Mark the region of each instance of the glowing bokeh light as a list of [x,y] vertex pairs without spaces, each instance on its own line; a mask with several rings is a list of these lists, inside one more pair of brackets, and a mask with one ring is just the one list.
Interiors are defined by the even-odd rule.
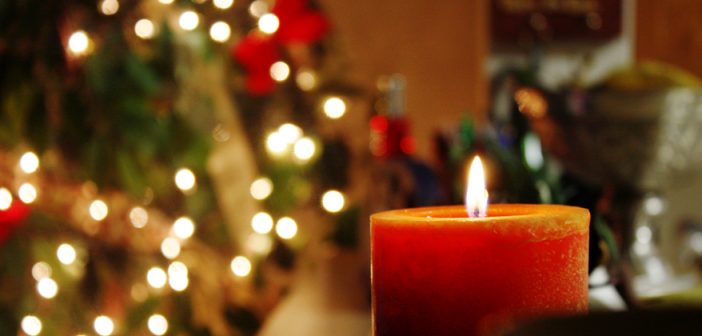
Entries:
[[313,71],[307,70],[302,70],[297,73],[295,80],[298,86],[301,90],[306,91],[310,91],[315,88],[317,84],[317,80],[316,76]]
[[182,29],[187,31],[191,31],[197,28],[199,24],[200,19],[198,14],[193,11],[188,10],[182,13],[179,17],[179,25]]
[[92,218],[97,221],[99,221],[103,220],[107,217],[109,210],[107,204],[103,201],[98,199],[91,202],[91,203],[89,207],[89,213],[91,217]]
[[337,97],[329,97],[324,101],[323,108],[325,115],[331,119],[339,119],[345,114],[346,110],[346,104],[341,98]]
[[167,281],[167,276],[164,270],[158,267],[153,267],[148,270],[146,277],[147,282],[150,286],[154,288],[159,289],[164,287]]
[[168,322],[166,318],[162,315],[158,314],[154,314],[149,317],[147,324],[149,331],[153,334],[158,336],[163,335],[168,331]]
[[7,189],[3,187],[4,188],[0,188],[0,210],[4,211],[10,208],[11,204],[12,206],[13,198],[11,192]]
[[194,222],[190,218],[186,217],[180,217],[173,223],[172,230],[175,236],[183,240],[190,238],[194,234],[195,228]]
[[280,22],[277,16],[270,13],[268,13],[261,16],[258,21],[258,29],[267,34],[274,34],[278,30]]
[[162,242],[160,247],[162,253],[166,258],[170,259],[174,259],[180,255],[181,249],[181,244],[176,238],[172,237],[166,237]]
[[142,228],[148,223],[149,217],[148,212],[143,208],[138,206],[131,209],[129,213],[129,218],[131,223],[133,227],[138,228]]
[[329,190],[323,194],[321,201],[322,207],[327,211],[331,213],[336,213],[342,210],[345,204],[345,199],[344,195],[340,192],[336,190]]
[[21,201],[25,203],[26,204],[30,204],[34,202],[36,200],[37,196],[37,191],[35,187],[30,183],[24,183],[19,187],[18,191],[18,195]]
[[289,77],[290,73],[290,68],[286,63],[282,61],[278,61],[271,65],[269,72],[271,77],[278,82],[283,82]]
[[75,262],[77,254],[75,248],[71,245],[66,243],[62,243],[57,249],[56,254],[58,259],[61,263],[65,265],[69,265]]
[[235,275],[239,277],[243,277],[247,276],[251,272],[252,266],[250,261],[246,257],[242,256],[238,256],[233,258],[230,265],[231,270]]
[[251,223],[253,230],[258,233],[263,234],[267,234],[272,230],[273,226],[273,219],[268,213],[264,212],[259,212],[253,216]]
[[154,37],[155,33],[155,27],[152,21],[144,18],[137,21],[134,28],[135,34],[139,37],[143,39],[150,39]]
[[282,217],[277,221],[275,229],[278,236],[283,239],[290,239],[294,237],[297,233],[298,228],[295,220],[289,217]]
[[102,336],[106,336],[111,335],[114,331],[114,323],[111,318],[104,315],[96,317],[93,324],[94,329],[98,334]]
[[253,198],[257,200],[263,200],[270,196],[273,190],[273,186],[272,182],[269,178],[265,177],[260,177],[253,181],[250,187],[250,193]]
[[175,173],[174,179],[176,186],[182,191],[188,191],[194,188],[196,184],[196,179],[194,173],[189,169],[185,168],[181,168]]
[[309,138],[303,137],[294,144],[293,151],[294,156],[299,160],[304,162],[310,160],[314,155],[316,151],[316,146],[314,142]]
[[24,153],[20,158],[19,163],[20,169],[25,173],[30,174],[35,172],[38,170],[40,162],[38,156],[33,152],[29,151]]
[[119,9],[119,2],[116,0],[103,0],[100,4],[100,10],[103,14],[108,16],[113,15],[117,13]]
[[52,279],[47,277],[48,278],[43,278],[38,281],[36,287],[37,291],[42,298],[50,299],[54,298],[58,292],[58,286],[56,282]]
[[168,281],[169,285],[173,290],[178,291],[183,291],[187,288],[189,283],[188,272],[188,268],[182,262],[176,261],[170,264],[168,268]]
[[213,4],[216,8],[223,9],[223,10],[226,9],[230,8],[234,3],[234,0],[213,0]]
[[88,35],[85,31],[80,30],[73,32],[70,36],[68,40],[68,48],[70,52],[74,55],[78,56],[86,54],[90,45],[90,39]]
[[31,272],[34,279],[38,281],[44,278],[47,278],[51,276],[52,272],[50,265],[45,262],[41,261],[43,262],[38,262],[33,265]]
[[22,331],[26,334],[32,336],[39,335],[42,330],[42,324],[41,320],[37,317],[32,315],[28,315],[22,318],[21,325]]

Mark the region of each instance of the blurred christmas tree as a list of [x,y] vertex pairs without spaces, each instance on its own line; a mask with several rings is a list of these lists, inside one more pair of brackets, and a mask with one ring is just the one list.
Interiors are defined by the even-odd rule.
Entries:
[[359,212],[341,191],[350,186],[346,170],[352,158],[344,139],[333,132],[321,132],[320,121],[342,118],[355,91],[342,80],[344,67],[329,36],[330,23],[315,4],[304,0],[248,1],[99,0],[38,1],[12,0],[0,3],[0,103],[0,332],[32,334],[175,334],[212,335],[253,334],[287,288],[286,275],[304,241],[297,233],[301,219],[310,218],[332,221],[326,233],[339,246],[354,247],[356,231],[347,229],[357,221]]

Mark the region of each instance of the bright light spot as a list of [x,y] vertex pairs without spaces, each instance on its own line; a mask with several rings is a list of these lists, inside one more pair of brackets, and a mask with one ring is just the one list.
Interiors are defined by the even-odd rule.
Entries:
[[57,295],[58,289],[58,285],[53,279],[49,278],[43,278],[37,282],[36,288],[40,296],[45,297],[43,298],[49,299],[53,298]]
[[662,213],[664,209],[664,203],[663,201],[660,197],[656,196],[650,196],[645,199],[644,203],[644,207],[647,214],[654,216],[658,215]]
[[271,216],[267,213],[263,212],[259,212],[253,216],[251,223],[253,230],[258,233],[263,234],[267,234],[272,230],[273,226],[273,220]]
[[178,170],[174,178],[176,186],[182,191],[188,191],[194,188],[196,184],[196,180],[195,176],[191,170],[186,168],[181,168],[183,169]]
[[27,315],[22,319],[21,323],[21,327],[24,333],[31,336],[39,335],[42,329],[42,324],[41,320],[37,317],[32,315]]
[[296,78],[296,83],[301,90],[305,91],[309,91],[315,88],[317,83],[317,79],[315,74],[311,71],[307,70],[302,70],[297,73]]
[[181,245],[179,241],[175,238],[171,237],[167,237],[162,241],[161,246],[161,251],[164,256],[169,259],[175,259],[180,254],[181,250]]
[[35,187],[30,183],[24,183],[19,187],[18,191],[18,195],[21,201],[27,204],[31,204],[32,203],[36,200],[37,196],[37,191]]
[[108,214],[108,208],[107,204],[103,201],[98,199],[99,200],[95,200],[90,204],[89,209],[89,213],[91,217],[92,218],[97,221],[100,221],[106,218]]
[[195,230],[195,226],[193,222],[190,218],[186,217],[180,217],[173,223],[172,230],[175,236],[183,240],[190,238],[193,234]]
[[284,81],[289,77],[290,73],[290,68],[286,63],[282,61],[278,61],[271,65],[269,72],[270,72],[270,76],[276,81],[280,82]]
[[651,242],[652,238],[652,231],[650,227],[643,225],[645,226],[641,226],[636,229],[636,237],[637,241],[643,244],[647,244]]
[[286,151],[288,143],[286,141],[283,135],[276,131],[269,134],[266,140],[266,147],[269,153],[273,156],[280,156]]
[[187,31],[191,31],[195,29],[199,24],[199,18],[198,14],[193,11],[185,11],[180,15],[179,20],[179,24],[182,29]]
[[259,18],[269,12],[269,6],[267,2],[263,0],[256,0],[251,3],[248,9],[251,16],[256,17],[254,18]]
[[288,217],[283,217],[278,220],[276,227],[276,232],[280,238],[285,239],[290,239],[294,237],[297,233],[298,228],[296,222],[292,218]]
[[232,271],[236,276],[240,277],[244,277],[248,275],[251,271],[252,266],[250,261],[246,257],[242,256],[236,256],[231,262],[230,266]]
[[324,209],[330,213],[334,213],[338,212],[342,210],[345,204],[345,199],[344,195],[340,192],[335,190],[329,190],[323,194],[321,202]]
[[314,142],[309,138],[303,137],[294,144],[293,152],[296,158],[302,161],[307,161],[313,157],[316,151],[316,146]]
[[38,262],[33,265],[31,272],[32,272],[32,274],[33,278],[38,281],[42,279],[47,278],[51,276],[52,270],[50,266],[45,262]]
[[168,281],[171,288],[176,291],[181,291],[185,290],[188,286],[189,282],[188,275],[188,268],[182,262],[176,261],[169,265],[168,270]]
[[702,232],[697,231],[697,232],[692,233],[689,238],[689,244],[690,248],[698,254],[702,254]]
[[112,15],[116,14],[119,9],[119,4],[117,0],[103,0],[100,5],[100,11],[105,15]]
[[12,195],[9,190],[3,187],[4,188],[0,188],[0,210],[4,211],[8,209],[9,209],[12,204],[13,199]]
[[272,245],[272,240],[269,235],[265,234],[253,233],[248,236],[246,243],[247,249],[257,254],[266,254],[271,251]]
[[263,200],[270,196],[273,190],[273,186],[272,182],[269,178],[265,177],[260,177],[252,182],[250,189],[250,193],[253,198],[257,200]]
[[229,25],[225,22],[221,21],[216,21],[218,22],[213,23],[211,27],[209,32],[210,36],[214,41],[219,42],[226,42],[229,38],[231,34],[231,30]]
[[75,55],[81,55],[85,54],[88,50],[89,45],[90,41],[89,37],[85,31],[79,30],[80,31],[73,32],[70,36],[68,42],[68,48],[71,53]]
[[666,268],[662,261],[656,257],[648,258],[644,263],[644,267],[646,270],[651,281],[656,282],[662,282],[666,277]]
[[160,3],[165,4],[171,4],[175,1],[173,0],[158,0]]
[[233,5],[234,1],[235,0],[213,0],[213,5],[218,8],[221,9],[227,9],[231,7]]
[[291,144],[298,140],[303,134],[302,129],[296,125],[289,123],[285,123],[278,127],[278,132],[287,143]]
[[168,322],[166,318],[162,315],[158,314],[153,314],[155,315],[150,316],[147,323],[149,331],[153,334],[158,336],[163,335],[167,332],[168,328]]
[[153,37],[155,32],[155,28],[153,22],[148,19],[141,19],[136,22],[134,29],[137,36],[143,39],[149,39]]
[[19,161],[19,165],[21,169],[24,173],[30,174],[36,172],[39,167],[40,162],[38,156],[34,153],[30,151],[23,154]]
[[167,277],[165,271],[158,267],[152,267],[147,273],[147,281],[150,286],[154,288],[159,289],[164,287],[167,281]]
[[465,205],[467,213],[469,217],[485,217],[486,215],[488,204],[488,193],[486,188],[485,175],[483,166],[479,156],[475,156],[470,166],[466,179],[467,185],[465,195]]
[[149,217],[148,212],[144,208],[140,207],[135,207],[130,210],[129,214],[129,218],[132,225],[136,228],[142,228],[148,223]]
[[633,249],[635,254],[641,257],[649,255],[652,251],[651,244],[643,244],[637,241],[633,245]]
[[597,266],[591,273],[589,277],[589,284],[595,286],[600,286],[605,285],[609,282],[610,278],[608,272],[606,268],[602,266]]
[[537,170],[543,167],[544,161],[541,144],[539,138],[532,133],[530,133],[525,136],[524,141],[524,154],[527,165],[533,170]]
[[94,329],[99,335],[104,336],[111,335],[114,330],[114,324],[111,318],[106,316],[102,315],[97,317],[94,321],[93,325]]
[[61,263],[65,265],[69,265],[73,263],[76,259],[76,251],[72,245],[65,243],[59,246],[56,253],[58,259]]
[[267,34],[273,34],[278,30],[279,26],[279,20],[277,16],[273,14],[269,13],[261,16],[258,21],[258,29]]
[[341,98],[337,97],[329,97],[324,101],[323,108],[325,115],[331,119],[339,119],[345,114],[346,110],[346,104]]

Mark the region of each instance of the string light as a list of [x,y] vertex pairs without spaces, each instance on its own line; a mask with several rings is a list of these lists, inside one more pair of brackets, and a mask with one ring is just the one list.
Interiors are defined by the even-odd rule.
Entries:
[[180,217],[173,223],[172,230],[175,236],[183,240],[190,238],[194,234],[195,228],[193,221],[187,217]]
[[248,275],[251,271],[252,266],[250,261],[246,257],[242,256],[238,256],[233,258],[230,265],[231,270],[236,276],[240,277],[244,277]]
[[129,218],[131,223],[133,227],[138,228],[142,228],[148,223],[149,217],[148,212],[143,208],[138,206],[131,209],[129,213]]
[[279,20],[277,16],[270,13],[268,13],[261,16],[258,21],[258,29],[267,34],[274,34],[278,30],[279,26]]
[[216,8],[223,9],[223,10],[226,9],[230,8],[233,5],[234,1],[235,0],[213,0],[213,4]]
[[294,156],[299,160],[304,162],[310,160],[314,155],[316,151],[316,146],[314,142],[309,138],[303,137],[294,144],[293,151]]
[[259,18],[269,12],[269,6],[267,2],[263,0],[256,0],[251,3],[248,9],[250,15],[256,18]]
[[3,211],[9,209],[12,204],[13,200],[12,194],[11,194],[9,190],[1,186],[0,191],[0,210]]
[[170,264],[168,268],[168,282],[170,287],[174,290],[179,292],[187,289],[189,283],[188,274],[188,268],[182,262],[176,261]]
[[89,213],[91,217],[92,218],[97,221],[99,221],[103,220],[107,217],[109,210],[107,204],[103,201],[99,199],[92,201],[89,207]]
[[246,245],[247,249],[254,253],[264,255],[269,253],[272,247],[272,240],[270,236],[266,234],[252,233],[247,237]]
[[42,279],[50,277],[52,272],[50,265],[45,262],[41,261],[43,262],[38,262],[34,264],[31,271],[32,273],[33,278],[38,281]]
[[33,152],[29,151],[24,153],[20,158],[19,163],[20,169],[25,173],[30,174],[35,172],[38,170],[40,162],[38,156]]
[[264,212],[259,212],[253,216],[251,223],[252,229],[256,232],[260,234],[267,234],[272,230],[273,226],[273,219],[268,213]]
[[266,139],[266,148],[269,153],[270,154],[275,157],[281,156],[285,152],[287,148],[288,144],[284,137],[279,132],[275,131],[270,133]]
[[143,39],[150,39],[154,37],[155,31],[155,27],[152,21],[146,18],[138,20],[135,24],[135,34],[139,37]]
[[231,34],[231,29],[229,25],[225,22],[221,21],[216,21],[218,22],[213,23],[209,31],[210,36],[214,41],[219,42],[226,42],[229,38]]
[[340,192],[336,190],[329,190],[323,194],[321,202],[324,209],[331,213],[336,213],[342,210],[345,204],[345,199],[344,195]]
[[294,237],[297,233],[298,228],[295,220],[289,217],[281,217],[278,221],[276,225],[276,232],[279,237],[283,239],[290,239]]
[[269,72],[271,77],[276,81],[281,82],[285,81],[290,75],[290,67],[286,63],[282,61],[278,61],[271,65]]
[[269,178],[265,177],[260,177],[252,182],[250,189],[250,193],[253,198],[257,200],[263,200],[270,196],[273,190],[273,186],[272,182]]
[[104,315],[99,315],[94,321],[93,325],[94,329],[98,334],[102,336],[106,336],[111,335],[114,331],[114,323],[111,318]]
[[79,30],[72,33],[69,38],[68,43],[68,49],[73,55],[78,56],[85,55],[88,51],[90,43],[90,39],[87,33],[83,30]]
[[62,243],[58,248],[56,254],[58,259],[61,263],[65,265],[69,265],[76,261],[76,252],[75,248],[71,245],[66,243]]
[[149,331],[153,334],[158,336],[163,335],[168,331],[168,322],[166,318],[162,315],[158,314],[154,314],[149,317],[147,324]]
[[306,91],[310,91],[316,87],[317,81],[316,75],[312,71],[308,70],[302,70],[297,73],[296,78],[296,83],[301,90]]
[[176,239],[172,237],[166,237],[162,242],[160,247],[162,253],[166,258],[171,259],[175,259],[180,254],[181,250],[181,246],[180,242]]
[[337,97],[329,97],[324,101],[323,108],[325,115],[331,119],[339,119],[345,114],[346,110],[346,104],[341,98]]
[[164,287],[167,281],[167,277],[165,271],[158,267],[153,267],[148,270],[146,277],[147,282],[150,286],[154,288],[159,289]]
[[38,281],[36,287],[37,291],[42,298],[50,299],[54,298],[58,292],[58,286],[56,282],[52,279],[47,277],[48,278],[43,278]]
[[179,25],[183,30],[190,31],[196,29],[199,24],[199,18],[198,14],[193,11],[188,10],[182,13],[179,18]]
[[35,187],[30,183],[24,183],[19,187],[18,191],[18,195],[21,201],[25,203],[26,204],[30,204],[34,202],[36,200],[37,196],[37,191]]
[[175,1],[173,0],[157,0],[162,4],[164,4],[169,5],[173,3]]
[[119,9],[119,4],[117,0],[103,0],[100,5],[100,10],[103,14],[108,16],[113,15],[117,13]]
[[191,170],[186,168],[180,168],[176,173],[174,178],[176,186],[182,191],[188,191],[194,188],[196,184],[196,180],[195,176]]
[[41,320],[37,317],[32,315],[28,315],[22,318],[21,325],[22,331],[28,335],[32,336],[39,335],[42,330],[42,324]]

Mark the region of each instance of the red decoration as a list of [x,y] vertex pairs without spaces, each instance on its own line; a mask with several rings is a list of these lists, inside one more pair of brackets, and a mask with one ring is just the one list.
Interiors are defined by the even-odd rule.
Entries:
[[7,210],[0,210],[0,245],[4,243],[15,228],[20,226],[28,216],[30,212],[30,207],[20,201],[14,200],[10,206]]
[[307,44],[312,44],[322,40],[329,30],[329,23],[326,17],[320,12],[309,8],[306,0],[278,0],[271,11],[278,17],[280,24],[277,32],[274,37],[281,43],[286,45],[298,43]]
[[247,73],[246,82],[247,90],[254,95],[265,95],[273,90],[275,83],[270,75],[270,66],[280,58],[278,49],[274,41],[265,35],[254,33],[250,33],[237,44],[232,50],[232,57],[240,63],[245,69]]

